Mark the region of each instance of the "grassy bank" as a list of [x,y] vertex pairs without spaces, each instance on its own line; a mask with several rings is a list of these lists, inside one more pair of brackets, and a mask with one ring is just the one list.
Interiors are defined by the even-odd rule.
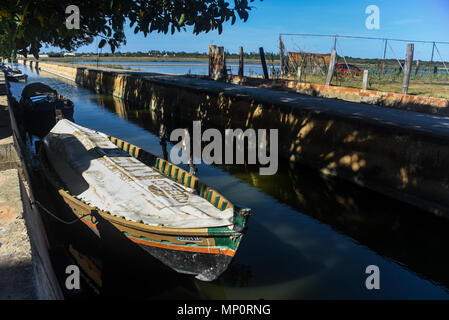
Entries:
[[[413,95],[417,95],[438,98],[442,98],[449,99],[449,79],[442,78],[431,79],[427,78],[410,79],[408,94]],[[368,91],[369,90],[398,93],[402,93],[402,78],[392,78],[378,79],[376,76],[369,79]],[[334,77],[331,84],[337,86],[362,89],[362,76],[359,77]],[[302,82],[305,82],[319,84],[324,84],[326,80],[326,76],[317,76],[307,75],[302,78]],[[293,80],[295,78],[291,77],[289,78]]]

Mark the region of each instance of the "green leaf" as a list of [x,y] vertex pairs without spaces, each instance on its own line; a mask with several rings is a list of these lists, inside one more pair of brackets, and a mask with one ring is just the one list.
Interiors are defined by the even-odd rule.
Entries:
[[106,43],[106,40],[104,39],[102,39],[99,44],[98,46],[99,48],[103,48]]

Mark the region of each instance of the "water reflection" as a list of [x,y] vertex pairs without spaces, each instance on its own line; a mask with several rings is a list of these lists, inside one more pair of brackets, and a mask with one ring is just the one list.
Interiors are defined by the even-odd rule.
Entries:
[[[347,235],[381,255],[390,258],[423,277],[449,287],[449,276],[446,271],[449,266],[449,258],[444,253],[449,243],[448,223],[416,208],[365,189],[356,187],[342,180],[323,176],[307,168],[281,161],[277,175],[259,175],[258,166],[222,165],[217,166],[242,181],[251,185],[272,196],[281,202],[330,226],[337,231]],[[150,111],[137,109],[122,100],[102,95],[97,102],[106,108],[156,134],[159,120]],[[239,275],[251,275],[251,267],[242,265],[234,265],[234,270],[230,269],[222,279],[239,286],[245,283],[246,279],[239,279]],[[187,124],[180,119],[171,120],[169,126],[171,130]],[[299,259],[301,268],[308,272],[307,262]],[[264,252],[257,252],[254,256],[263,256]],[[268,235],[267,230],[260,230],[261,234]],[[311,268],[320,268],[314,264]],[[237,275],[236,269],[241,270]],[[297,258],[301,254],[296,252]],[[256,222],[251,221],[251,226]],[[286,248],[282,245],[281,250]]]

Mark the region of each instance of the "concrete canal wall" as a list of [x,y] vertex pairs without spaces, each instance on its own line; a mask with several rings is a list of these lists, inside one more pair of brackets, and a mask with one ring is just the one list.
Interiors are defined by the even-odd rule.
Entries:
[[322,98],[265,89],[204,80],[188,77],[86,67],[78,67],[39,62],[39,69],[75,80],[79,85],[101,93],[110,94],[161,114],[166,123],[180,123],[174,119],[181,117],[190,128],[192,120],[201,120],[205,128],[244,128],[267,129],[274,128],[279,130],[279,156],[295,163],[301,163],[330,175],[335,175],[390,196],[421,207],[437,215],[449,217],[449,119],[422,113],[373,106],[369,104]]
[[10,109],[7,97],[8,88],[3,72],[0,72],[0,300],[35,299],[64,299],[53,271],[49,256],[46,235],[39,213],[36,208],[32,206],[33,192],[30,186],[26,167],[22,160],[20,144],[20,137],[14,134],[14,130],[17,129],[13,114]]

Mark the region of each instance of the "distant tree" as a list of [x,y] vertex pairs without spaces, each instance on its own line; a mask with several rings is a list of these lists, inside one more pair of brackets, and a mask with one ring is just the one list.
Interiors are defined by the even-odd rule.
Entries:
[[[100,49],[108,43],[112,52],[122,44],[127,43],[123,28],[127,24],[134,28],[134,33],[142,33],[146,36],[152,32],[174,33],[184,30],[188,27],[193,27],[194,34],[216,30],[221,34],[224,23],[230,20],[233,25],[236,21],[237,17],[244,21],[248,20],[249,3],[255,0],[234,0],[232,8],[229,2],[221,0],[84,0],[1,0],[0,7],[0,55],[7,57],[18,53],[26,56],[30,53],[37,58],[42,45],[56,46],[68,51],[72,51],[81,46],[92,42],[97,35],[102,38],[99,44]],[[70,5],[75,5],[79,8],[80,16],[80,29],[68,29],[65,24],[67,16],[66,9]]]

